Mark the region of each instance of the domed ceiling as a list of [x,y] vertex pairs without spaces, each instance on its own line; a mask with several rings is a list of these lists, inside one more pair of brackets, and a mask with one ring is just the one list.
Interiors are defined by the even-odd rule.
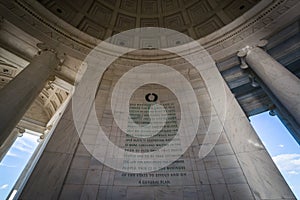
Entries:
[[117,33],[130,29],[138,27],[162,27],[176,30],[186,34],[195,39],[205,36],[217,30],[236,19],[260,1],[261,0],[63,0],[39,0],[39,2],[53,13],[65,21],[82,31],[92,36],[103,40]]

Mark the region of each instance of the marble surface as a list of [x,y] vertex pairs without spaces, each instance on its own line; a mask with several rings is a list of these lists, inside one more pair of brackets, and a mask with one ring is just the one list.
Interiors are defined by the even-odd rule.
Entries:
[[[106,156],[106,148],[97,146],[99,141],[96,134],[99,128],[89,121],[90,115],[82,124],[79,135],[83,134],[80,141],[78,137],[72,121],[72,105],[69,105],[54,133],[43,155],[22,194],[21,199],[27,199],[31,196],[38,198],[53,199],[105,199],[218,199],[286,199],[294,199],[293,195],[282,177],[235,99],[225,84],[221,88],[218,84],[224,83],[217,69],[206,70],[202,73],[193,73],[191,81],[196,80],[193,85],[202,115],[199,121],[199,128],[196,136],[190,146],[178,160],[166,167],[156,171],[144,173],[133,173],[118,171],[111,168],[96,160],[90,153],[95,153],[101,156]],[[119,147],[137,150],[142,150],[136,147],[128,147],[132,138],[122,132],[113,119],[110,103],[112,89],[122,74],[122,65],[115,64],[103,75],[104,85],[100,85],[95,101],[96,113],[97,118],[107,137]],[[133,104],[146,101],[143,94],[155,91],[161,99],[161,103],[174,103],[174,123],[180,123],[179,107],[171,94],[162,88],[152,85],[139,89],[131,100]],[[202,158],[198,158],[201,147],[209,152]],[[180,73],[188,77],[184,69],[191,68],[187,63]],[[135,66],[135,61],[128,61],[126,66]],[[225,95],[226,102],[220,107],[220,102],[225,98],[221,94]],[[172,65],[176,66],[177,62],[167,61]],[[157,138],[167,139],[163,134]],[[143,150],[150,149],[146,146]],[[135,144],[142,144],[140,141]],[[47,174],[47,181],[44,179]]]
[[300,92],[300,79],[283,66],[262,49],[258,47],[254,47],[247,50],[246,61],[259,77],[268,87],[276,97],[283,105],[289,112],[294,118],[299,125],[300,123],[300,98],[299,100]]
[[271,158],[268,153],[264,150],[255,151],[242,153],[237,154],[244,173],[247,178],[248,183],[251,188],[256,199],[291,199],[295,198],[290,189],[281,175],[279,171],[273,162],[265,162],[272,159]]
[[34,171],[31,175],[19,199],[29,200],[34,199],[58,199],[60,192],[62,186],[69,166],[72,159],[72,155],[63,153],[59,153],[47,152],[45,151],[39,161]]
[[[0,118],[1,121],[0,128],[2,134],[0,136],[0,147],[5,141],[11,132],[22,118],[28,109],[35,99],[43,89],[45,83],[49,77],[49,76],[59,64],[59,61],[54,53],[50,51],[42,51],[41,54],[36,56],[26,68],[4,87],[0,91],[0,109],[1,113]],[[35,76],[38,72],[39,76]]]

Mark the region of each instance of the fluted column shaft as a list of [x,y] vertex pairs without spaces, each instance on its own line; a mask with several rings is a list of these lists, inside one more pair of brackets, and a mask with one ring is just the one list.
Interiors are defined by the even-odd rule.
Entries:
[[0,91],[0,146],[1,146],[14,128],[21,119],[27,110],[44,87],[47,80],[52,73],[55,68],[59,65],[59,60],[57,57],[55,52],[50,50],[45,50],[38,55],[34,57],[30,64],[11,81],[3,88]]

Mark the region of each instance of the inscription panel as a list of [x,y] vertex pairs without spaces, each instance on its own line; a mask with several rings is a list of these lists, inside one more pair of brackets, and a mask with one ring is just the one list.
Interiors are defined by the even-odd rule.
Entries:
[[[193,175],[192,172],[186,172],[185,159],[181,158],[170,165],[161,169],[160,170],[148,173],[128,173],[120,172],[116,174],[114,184],[117,185],[157,185],[194,185]],[[153,133],[137,133],[135,138],[128,134],[127,133],[124,145],[124,149],[129,152],[144,153],[158,150],[169,143],[177,133],[178,129],[175,104],[173,103],[164,103],[162,104],[166,111],[167,119],[166,123],[161,131],[157,134],[148,138],[139,138],[137,137],[146,134],[150,135]],[[130,133],[134,131],[132,123],[135,123],[144,126],[148,124],[152,121],[151,125],[156,126],[161,126],[161,120],[164,116],[164,112],[156,112],[156,117],[149,117],[149,108],[155,103],[151,103],[131,103],[129,109],[131,118],[133,119],[133,122],[128,124],[127,132]],[[147,167],[148,170],[152,170],[151,163],[147,166],[147,160],[141,160],[140,163],[129,163],[129,160],[124,160],[124,167],[132,165],[136,167]],[[170,149],[170,155],[174,154],[176,156],[181,147],[180,140]]]

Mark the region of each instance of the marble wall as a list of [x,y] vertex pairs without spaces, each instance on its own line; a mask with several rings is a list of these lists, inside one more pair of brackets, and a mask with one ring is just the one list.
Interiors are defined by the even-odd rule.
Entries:
[[[150,61],[167,65],[172,67],[183,75],[190,83],[196,95],[201,114],[197,134],[190,146],[175,162],[161,169],[150,172],[140,173],[134,173],[118,171],[103,164],[90,154],[96,154],[97,134],[82,135],[80,139],[75,127],[72,112],[72,101],[69,105],[56,128],[43,154],[22,193],[19,199],[178,199],[296,199],[282,177],[232,94],[226,85],[219,85],[223,79],[216,68],[205,69],[199,73],[196,69],[183,59],[175,56],[171,59]],[[157,84],[148,84],[137,89],[132,95],[129,112],[134,122],[141,125],[150,123],[146,108],[154,103],[146,99],[147,94],[156,94],[158,98],[157,103],[163,105],[166,110],[167,122],[162,131],[152,137],[152,141],[146,139],[136,140],[132,137],[127,135],[118,127],[113,118],[110,100],[111,100],[113,88],[124,73],[136,66],[143,64],[143,60],[121,58],[113,63],[103,75],[95,100],[96,116],[107,137],[116,145],[129,151],[140,152],[150,152],[158,149],[172,139],[180,124],[180,104],[173,93],[169,89]],[[77,122],[92,133],[99,127],[87,122]],[[127,123],[127,131],[131,131],[131,124]],[[182,141],[178,141],[178,146],[174,146],[175,150],[179,148]],[[225,95],[226,102],[220,102],[225,99],[219,95]],[[162,53],[157,51],[152,56]]]

